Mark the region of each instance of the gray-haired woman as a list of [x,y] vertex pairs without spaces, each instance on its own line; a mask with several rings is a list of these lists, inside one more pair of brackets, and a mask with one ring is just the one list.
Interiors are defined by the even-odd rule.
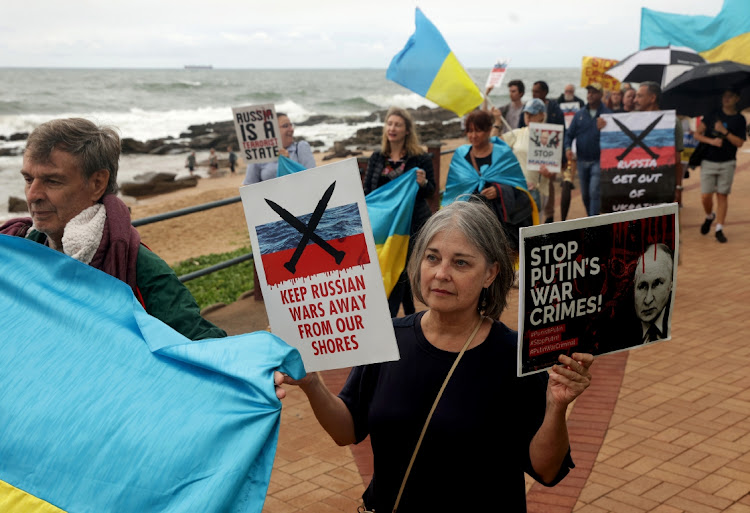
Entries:
[[363,497],[367,509],[392,512],[403,479],[431,407],[449,371],[463,347],[469,343],[445,389],[424,436],[399,503],[398,511],[455,511],[468,510],[525,512],[524,471],[546,485],[554,485],[572,469],[565,416],[566,408],[590,383],[591,354],[560,355],[560,364],[546,373],[516,378],[516,333],[496,320],[504,308],[514,275],[509,246],[495,214],[483,202],[455,202],[433,215],[420,231],[407,269],[416,296],[430,309],[393,321],[400,352],[400,361],[354,367],[340,395],[335,397],[314,373],[297,382],[285,377],[287,383],[298,384],[307,395],[319,422],[340,446],[359,442],[370,434],[374,458],[374,476]]

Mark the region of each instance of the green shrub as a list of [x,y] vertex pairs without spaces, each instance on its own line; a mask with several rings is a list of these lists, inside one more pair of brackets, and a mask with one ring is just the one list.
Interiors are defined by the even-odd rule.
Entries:
[[[201,309],[215,303],[231,303],[237,300],[240,295],[252,289],[254,285],[253,280],[254,261],[250,260],[184,283],[195,298]],[[212,254],[190,259],[171,266],[179,277],[252,252],[250,247],[244,247],[235,251],[219,254]]]

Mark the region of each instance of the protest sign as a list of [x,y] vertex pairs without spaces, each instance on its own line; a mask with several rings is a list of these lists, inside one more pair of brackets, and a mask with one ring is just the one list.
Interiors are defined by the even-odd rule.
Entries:
[[538,372],[555,364],[559,355],[583,352],[597,355],[633,348],[671,338],[671,316],[675,295],[679,238],[678,234],[677,203],[649,208],[522,228],[520,238],[518,376]]
[[614,59],[609,59],[594,57],[588,57],[586,56],[582,58],[581,87],[585,87],[592,83],[600,83],[605,91],[620,90],[620,82],[615,78],[605,74],[605,72],[619,62]]
[[239,147],[247,163],[257,163],[274,162],[278,159],[281,142],[277,116],[273,104],[266,104],[231,108]]
[[675,110],[608,114],[600,115],[606,124],[600,133],[601,201],[601,212],[606,213],[645,207],[670,202],[674,199],[675,181]]
[[240,192],[250,235],[258,278],[273,333],[298,349],[308,372],[395,360],[399,357],[384,289],[382,277],[356,160],[347,160],[240,188]]
[[510,62],[510,58],[506,58],[502,59],[499,59],[493,67],[488,77],[485,88],[492,86],[493,88],[497,88],[501,85],[508,66]]
[[576,113],[580,108],[579,102],[564,102],[559,104],[560,108],[563,113],[564,117],[565,128],[568,129]]
[[538,171],[541,165],[546,165],[549,172],[558,173],[561,171],[561,166],[563,139],[563,129],[562,125],[541,123],[529,123],[529,145],[527,157],[527,169],[531,171]]

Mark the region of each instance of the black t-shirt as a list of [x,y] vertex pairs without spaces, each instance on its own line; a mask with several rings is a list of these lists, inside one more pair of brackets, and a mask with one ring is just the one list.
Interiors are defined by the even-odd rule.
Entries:
[[[526,512],[524,470],[534,477],[529,458],[529,444],[545,417],[547,374],[541,373],[523,378],[516,378],[516,351],[517,333],[495,321],[488,336],[480,345],[467,351],[458,365],[436,409],[409,477],[398,511],[506,511],[515,513]],[[374,476],[363,497],[368,508],[386,512],[391,512],[404,475],[431,406],[457,354],[440,350],[426,340],[420,326],[421,312],[402,318],[392,319],[401,356],[399,361],[357,367],[353,369],[340,395],[353,416],[357,441],[362,441],[369,433],[374,455]],[[573,466],[569,453],[555,481],[562,479]]]
[[[475,157],[474,159],[478,168],[481,169],[484,164],[488,166],[492,164],[492,151],[490,154],[484,157]],[[474,167],[472,159],[472,154],[471,150],[466,154],[465,158],[470,165]]]
[[[744,140],[746,139],[746,122],[745,117],[741,114],[727,115],[721,109],[719,111],[710,116],[705,117],[702,122],[706,127],[705,135],[709,137],[716,137],[720,134],[714,130],[715,121],[719,120],[730,133]],[[738,148],[727,139],[724,139],[721,147],[717,147],[707,144],[706,152],[703,159],[713,162],[724,162],[736,159],[736,153]]]

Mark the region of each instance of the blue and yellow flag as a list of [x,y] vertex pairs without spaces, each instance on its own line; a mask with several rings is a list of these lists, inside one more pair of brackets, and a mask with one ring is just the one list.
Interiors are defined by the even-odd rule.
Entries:
[[0,511],[69,512],[262,512],[276,448],[281,404],[275,395],[272,375],[276,368],[300,378],[305,373],[298,351],[266,332],[193,342],[146,313],[125,283],[65,255],[23,238],[0,235],[0,316],[3,320],[0,358]]
[[750,0],[724,0],[723,7],[716,17],[684,15],[660,12],[642,7],[640,42],[641,49],[653,46],[685,46],[693,49],[709,62],[728,60],[750,65]]
[[424,15],[420,9],[416,7],[415,22],[416,28],[403,49],[392,59],[385,77],[403,86],[432,101],[442,107],[462,116],[477,107],[483,100],[481,92],[457,59],[438,30]]
[[418,187],[415,167],[395,179],[371,192],[365,197],[366,201],[368,214],[373,232],[386,295],[389,296],[405,267],[412,218]]

